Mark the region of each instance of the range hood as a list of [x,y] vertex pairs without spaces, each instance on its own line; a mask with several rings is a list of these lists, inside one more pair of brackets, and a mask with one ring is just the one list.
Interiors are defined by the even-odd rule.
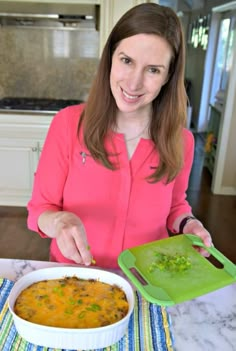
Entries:
[[8,26],[49,27],[88,28],[94,28],[98,30],[99,6],[95,5],[72,4],[50,3],[14,2],[0,1],[0,26]]

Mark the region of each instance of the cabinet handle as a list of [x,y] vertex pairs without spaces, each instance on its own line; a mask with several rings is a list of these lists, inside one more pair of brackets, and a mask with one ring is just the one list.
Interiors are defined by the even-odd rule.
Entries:
[[32,147],[32,151],[35,152],[39,151],[38,150],[38,148],[36,147]]

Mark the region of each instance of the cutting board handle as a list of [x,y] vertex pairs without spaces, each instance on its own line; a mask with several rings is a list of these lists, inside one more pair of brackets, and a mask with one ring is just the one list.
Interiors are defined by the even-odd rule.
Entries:
[[224,268],[227,272],[228,273],[236,279],[236,265],[233,265],[231,261],[227,259],[224,255],[213,246],[209,247],[205,246],[201,238],[195,235],[191,234],[184,234],[191,242],[192,246],[198,246],[203,248],[207,251],[219,262],[224,266]]
[[[143,277],[141,272],[135,266],[135,258],[129,250],[124,250],[118,258],[118,262],[121,268],[129,279],[130,279],[144,297],[150,302],[155,304],[159,302],[161,305],[170,306],[174,305],[174,301],[163,288],[159,286],[155,286],[149,282]],[[157,295],[158,296],[160,300],[157,299]]]

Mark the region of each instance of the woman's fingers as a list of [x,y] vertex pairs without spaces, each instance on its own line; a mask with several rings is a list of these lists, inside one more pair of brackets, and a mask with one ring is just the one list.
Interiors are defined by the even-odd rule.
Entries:
[[87,243],[85,232],[83,227],[80,227],[78,233],[77,231],[73,237],[75,242],[76,247],[79,251],[82,262],[86,265],[90,265],[92,260],[92,256],[90,250],[87,248],[89,248],[88,241]]
[[189,226],[190,231],[189,232],[198,236],[201,238],[205,246],[209,247],[212,246],[212,239],[210,233],[207,231],[199,220],[192,220],[194,221],[190,221],[189,224],[187,223]]
[[64,235],[59,235],[57,238],[57,243],[59,248],[63,255],[64,256],[68,259],[72,260],[79,264],[82,264],[83,262],[80,252],[77,247],[74,240],[73,236],[64,233]]
[[[210,233],[206,230],[200,221],[196,219],[195,219],[188,222],[185,227],[185,232],[187,232],[195,235],[201,238],[203,242],[206,247],[210,247],[213,245],[212,240]],[[197,246],[193,247],[202,255],[206,257],[210,257],[210,253],[205,249],[201,247]]]
[[81,221],[77,216],[72,213],[68,212],[62,212],[57,218],[57,222],[56,237],[58,246],[63,255],[67,258],[74,261],[79,264],[90,265],[92,260],[91,252],[88,249],[88,244],[85,229]]

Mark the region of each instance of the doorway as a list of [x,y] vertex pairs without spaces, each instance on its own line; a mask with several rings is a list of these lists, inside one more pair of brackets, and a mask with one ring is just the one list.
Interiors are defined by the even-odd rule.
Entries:
[[232,68],[234,51],[236,36],[236,10],[231,10],[223,12],[218,12],[213,8],[209,39],[205,62],[205,66],[200,105],[198,120],[196,128],[198,132],[206,131],[208,126],[210,115],[210,105],[214,105],[221,112],[223,112],[229,80],[229,75]]
[[203,81],[201,91],[200,107],[198,116],[198,120],[195,126],[198,132],[208,131],[212,123],[210,117],[212,113],[212,104],[214,110],[218,109],[219,120],[219,124],[217,128],[217,136],[211,139],[217,141],[214,152],[214,164],[211,166],[212,170],[212,180],[211,189],[214,194],[229,195],[236,195],[236,181],[235,177],[236,167],[235,144],[235,137],[233,133],[236,123],[235,107],[236,89],[236,1],[212,8],[211,22],[208,45],[204,65],[204,70]]

